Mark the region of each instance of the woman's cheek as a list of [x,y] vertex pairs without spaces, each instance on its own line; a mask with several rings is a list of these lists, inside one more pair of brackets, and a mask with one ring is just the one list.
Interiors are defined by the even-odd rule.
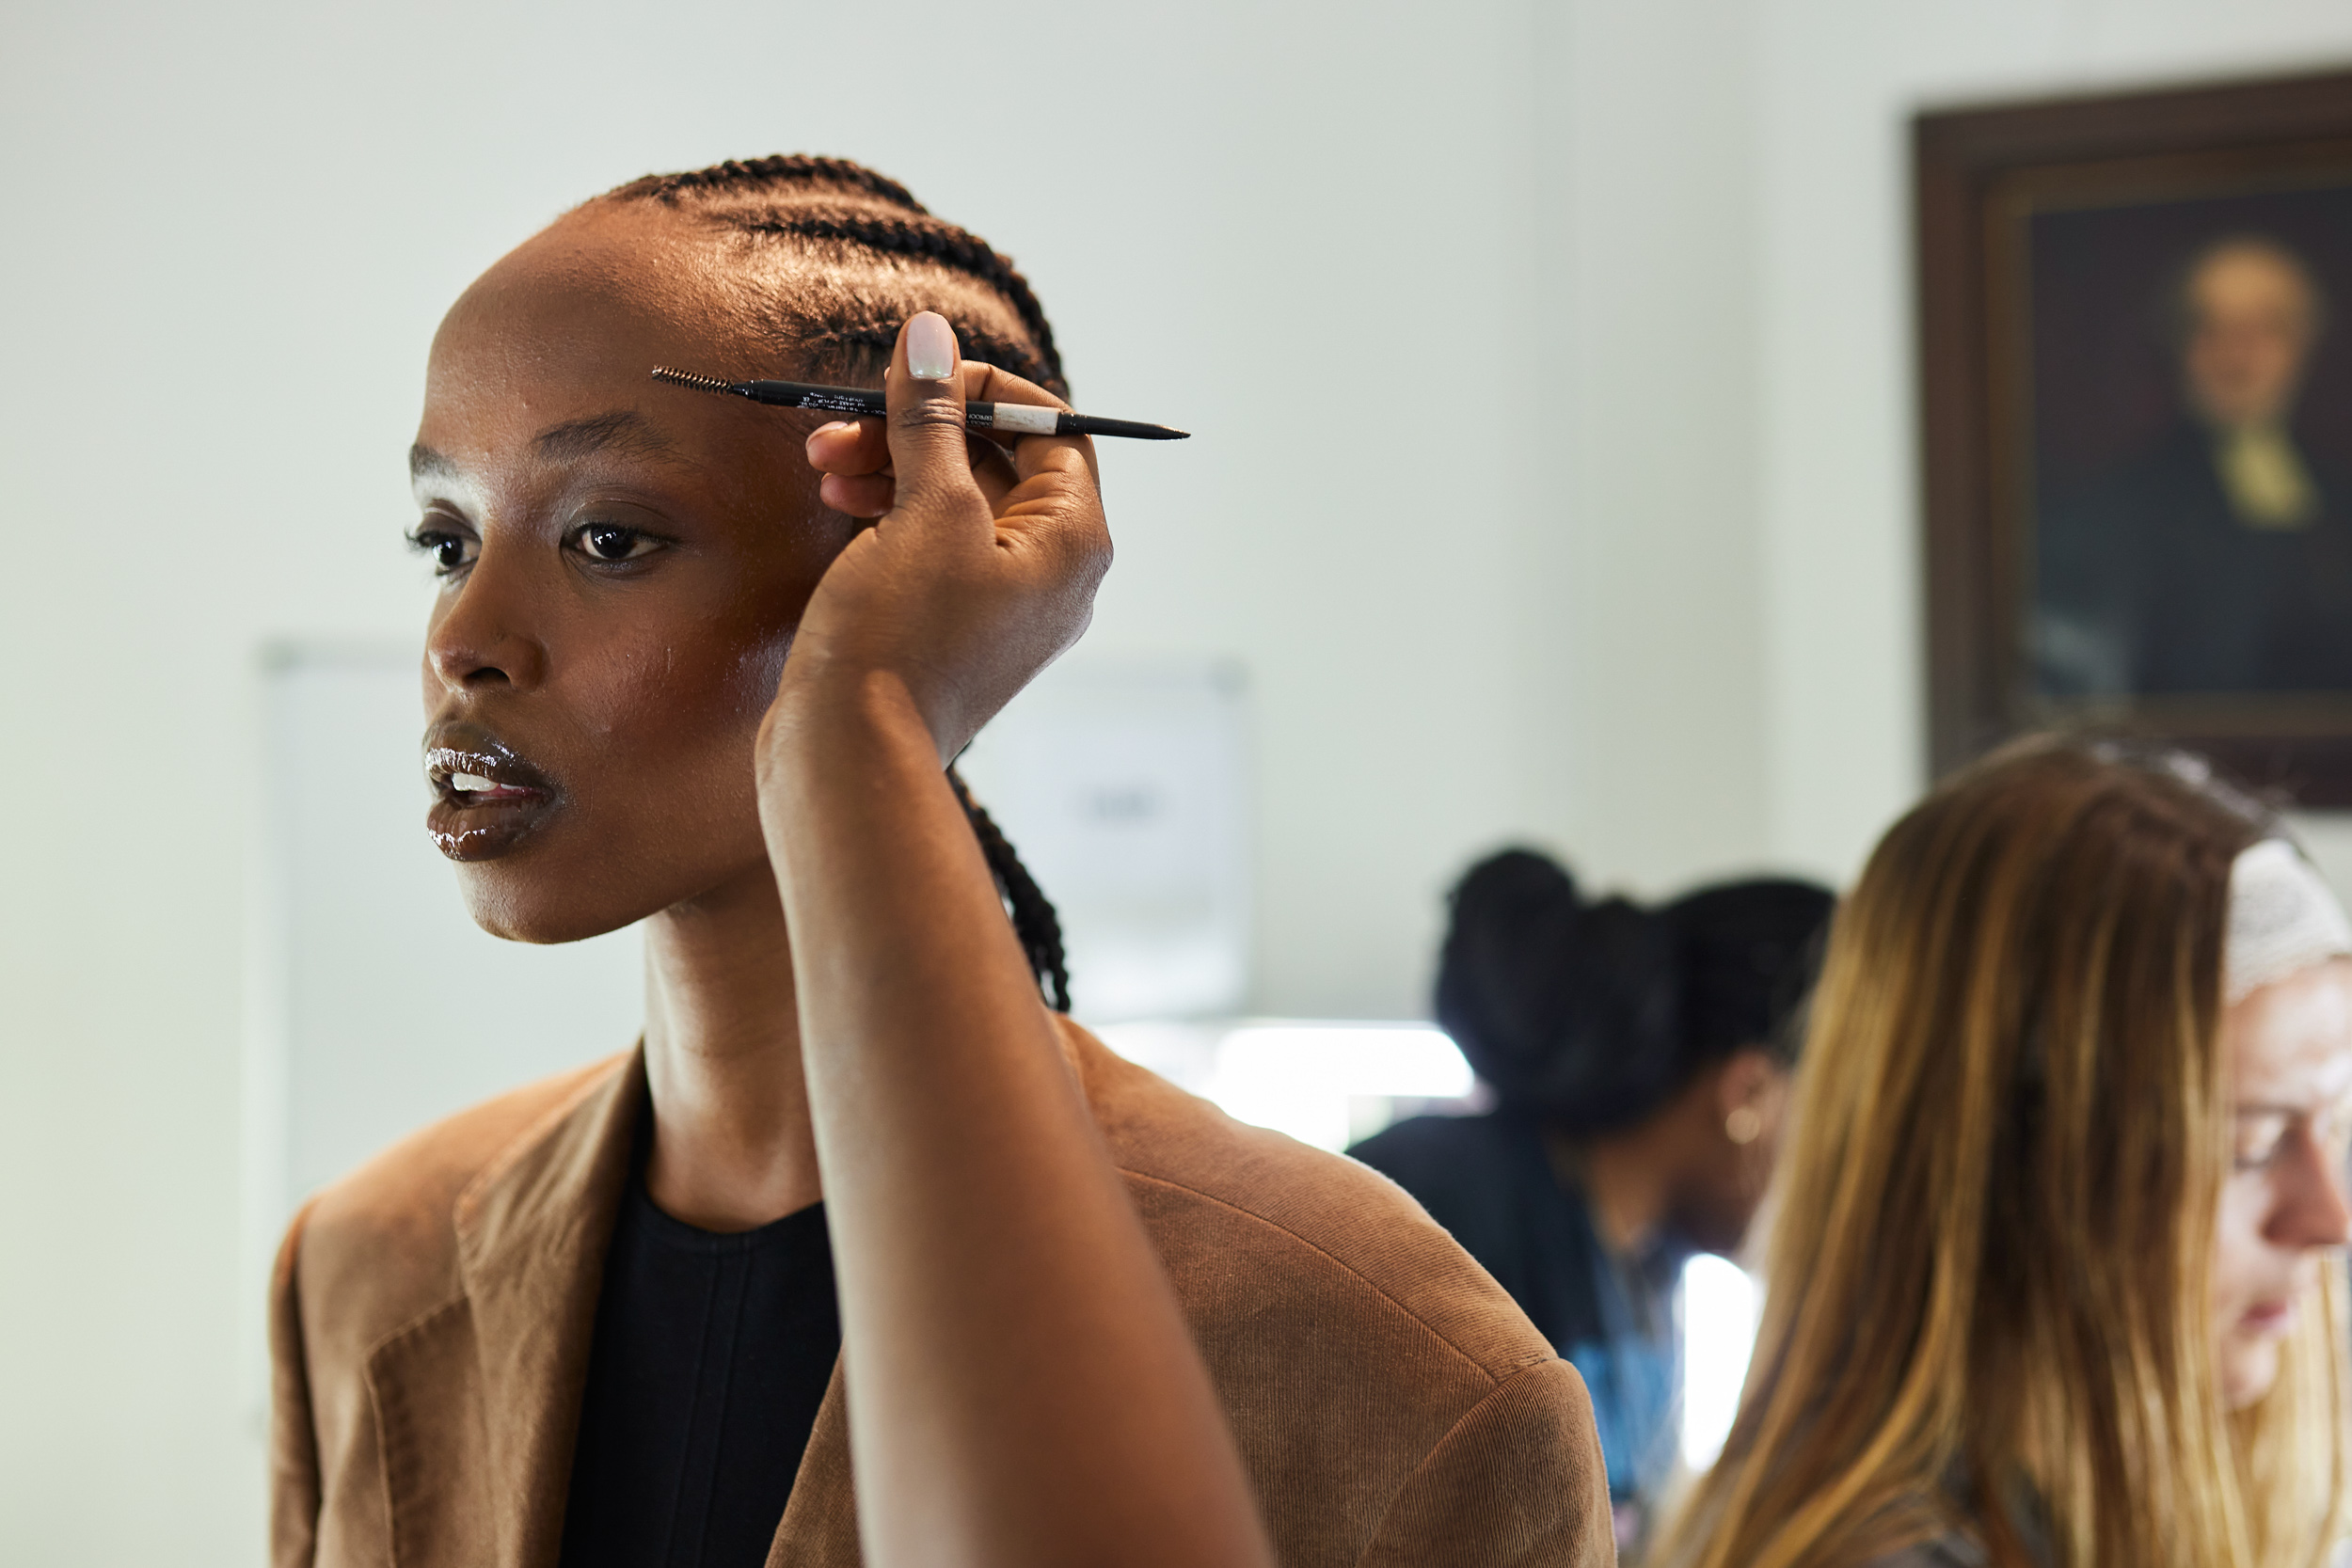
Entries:
[[2236,1315],[2226,1309],[2246,1300],[2261,1257],[2263,1222],[2269,1201],[2268,1184],[2261,1172],[2233,1173],[2222,1183],[2214,1256],[2214,1300],[2217,1320],[2225,1325]]
[[732,681],[738,708],[756,723],[773,701],[792,641],[792,631],[788,627],[755,640],[737,660]]

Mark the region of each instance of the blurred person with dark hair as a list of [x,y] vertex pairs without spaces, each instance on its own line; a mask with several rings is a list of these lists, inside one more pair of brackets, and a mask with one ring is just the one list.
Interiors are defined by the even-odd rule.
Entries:
[[1835,900],[1823,887],[1778,878],[1709,885],[1653,910],[1618,897],[1591,902],[1559,863],[1517,848],[1476,864],[1456,886],[1437,989],[1437,1017],[1501,1102],[1488,1116],[1412,1117],[1349,1150],[1402,1184],[1506,1288],[1590,1386],[1622,1538],[1632,1537],[1673,1464],[1681,1354],[1674,1304],[1681,1265],[1694,1251],[1735,1253],[1759,1206],[1772,1170],[1796,1038],[1788,1022],[1804,995]]

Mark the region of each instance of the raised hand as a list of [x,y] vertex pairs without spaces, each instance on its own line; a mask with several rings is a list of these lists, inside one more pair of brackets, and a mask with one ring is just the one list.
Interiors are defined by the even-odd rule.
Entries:
[[875,520],[837,558],[806,607],[778,701],[823,701],[877,678],[903,684],[945,758],[952,757],[1006,702],[1083,633],[1111,552],[1091,444],[1082,437],[1025,436],[1008,449],[965,432],[967,399],[1066,407],[1038,386],[987,365],[960,362],[952,331],[944,317],[923,311],[904,327],[886,379],[888,420],[827,424],[808,437],[809,461],[823,474],[820,495],[836,511]]
[[982,366],[959,367],[946,322],[926,312],[903,329],[889,377],[886,430],[828,426],[809,442],[830,504],[877,517],[834,561],[810,601],[764,728],[759,759],[761,815],[790,933],[802,1061],[836,1267],[862,1551],[873,1568],[957,1561],[979,1568],[1272,1568],[1273,1558],[1214,1387],[1121,1176],[1113,1166],[942,762],[1084,628],[1110,550],[1087,442],[1026,437],[1007,456],[966,439],[964,398],[1051,403],[1039,389]]

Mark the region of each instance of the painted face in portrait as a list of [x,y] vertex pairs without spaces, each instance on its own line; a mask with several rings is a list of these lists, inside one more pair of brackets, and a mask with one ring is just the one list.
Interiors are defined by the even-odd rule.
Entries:
[[2290,414],[2318,327],[2322,305],[2315,285],[2298,258],[2271,241],[2247,239],[2225,242],[2207,251],[2191,268],[2182,294],[2185,330],[2183,355],[2185,392],[2190,406],[2206,423],[2224,429],[2278,424]]

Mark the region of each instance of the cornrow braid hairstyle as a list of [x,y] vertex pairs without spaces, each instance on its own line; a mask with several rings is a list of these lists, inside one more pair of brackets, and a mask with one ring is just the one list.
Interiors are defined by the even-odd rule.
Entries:
[[[699,170],[644,177],[615,188],[600,199],[617,202],[650,200],[706,219],[738,235],[852,246],[880,259],[899,259],[961,273],[1011,305],[1031,342],[1024,346],[949,316],[971,356],[1020,374],[1065,397],[1069,389],[1052,329],[1031,287],[1010,261],[977,236],[930,214],[902,184],[848,160],[794,154],[728,161]],[[811,346],[822,347],[828,336],[840,344],[879,351],[885,362],[903,321],[896,319],[818,321]]]
[[[743,293],[755,320],[795,359],[879,383],[905,320],[921,309],[937,309],[950,320],[965,356],[1011,372],[1065,397],[1069,391],[1052,329],[1033,291],[1010,261],[976,235],[935,217],[900,183],[849,160],[793,154],[724,162],[698,170],[645,176],[605,193],[602,203],[658,203],[746,250]],[[1059,917],[1002,832],[951,768],[948,773],[1041,990],[1054,1009],[1067,1013],[1072,1003]],[[1009,308],[1026,342],[920,287],[919,272],[928,266],[976,281]],[[785,274],[795,251],[848,263],[860,253],[870,260],[871,278],[824,286],[803,274],[771,288],[763,273]],[[846,263],[824,271],[851,275],[858,269]]]
[[918,214],[929,214],[905,186],[850,160],[802,154],[780,154],[747,160],[728,160],[698,170],[640,177],[606,194],[610,199],[654,198],[673,207],[681,205],[693,193],[739,188],[766,188],[794,186],[830,186],[866,194]]
[[915,210],[906,215],[817,209],[759,218],[745,216],[734,220],[737,228],[746,233],[847,243],[879,254],[901,256],[941,263],[979,280],[1013,306],[1037,346],[1032,356],[1044,372],[1040,383],[1058,391],[1064,388],[1063,369],[1051,328],[1030,286],[1009,261],[972,233]]
[[946,775],[975,832],[1018,937],[1051,1006],[1067,1013],[1071,1006],[1067,967],[1057,913],[987,812],[972,797],[959,774],[951,768]]

